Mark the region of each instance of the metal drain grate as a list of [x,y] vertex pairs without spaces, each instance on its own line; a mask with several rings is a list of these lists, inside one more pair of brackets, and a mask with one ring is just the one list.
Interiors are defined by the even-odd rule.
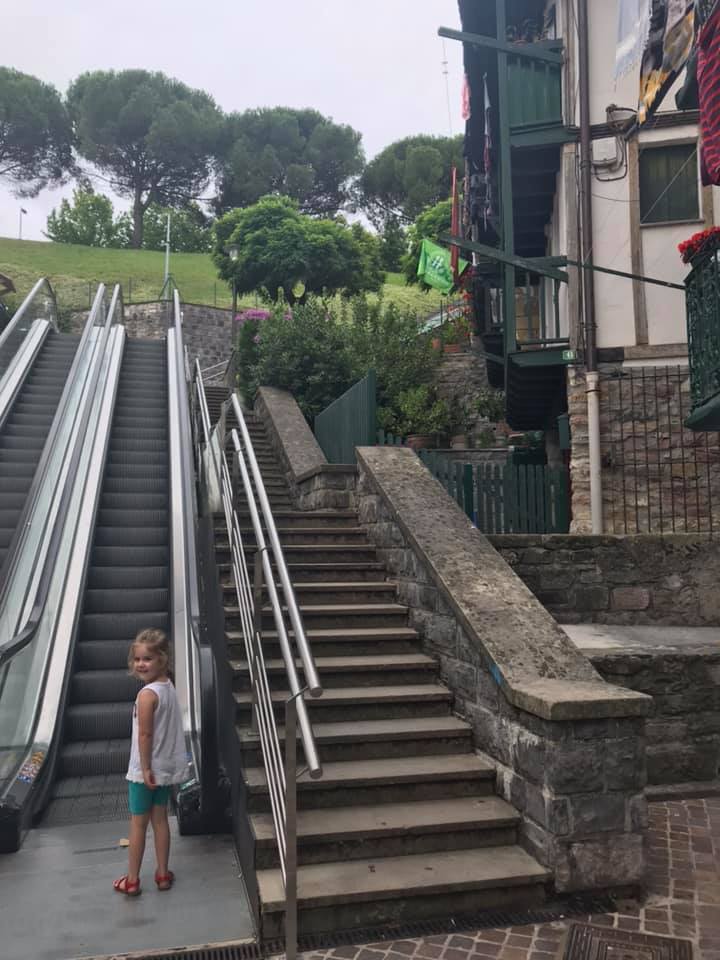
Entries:
[[255,942],[219,945],[198,946],[185,949],[165,950],[117,955],[89,958],[83,958],[83,960],[128,960],[261,960],[261,952]]
[[[610,897],[577,896],[549,903],[539,908],[516,911],[485,911],[474,914],[429,921],[420,921],[393,926],[383,926],[328,933],[300,935],[298,943],[299,953],[358,944],[420,938],[494,927],[506,927],[530,924],[543,924],[578,916],[597,915],[616,911],[616,905]],[[284,942],[280,940],[265,941],[262,946],[262,955],[266,957],[284,953]],[[685,960],[685,958],[672,958],[672,960]]]
[[613,956],[622,956],[623,960],[692,960],[693,952],[692,943],[688,941],[606,928],[579,923],[575,923],[571,926],[562,960],[605,960]]
[[52,800],[43,819],[43,826],[49,827],[89,823],[106,822],[129,819],[129,811],[127,789],[120,793],[113,792],[94,795],[59,797]]

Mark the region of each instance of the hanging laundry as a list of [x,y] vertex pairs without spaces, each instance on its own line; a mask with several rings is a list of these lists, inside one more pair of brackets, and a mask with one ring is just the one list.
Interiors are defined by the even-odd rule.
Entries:
[[650,25],[650,10],[651,0],[618,0],[618,34],[616,51],[615,74],[616,81],[626,74],[638,64],[642,56],[648,37]]
[[466,121],[470,119],[472,114],[471,111],[471,94],[470,87],[467,75],[465,74],[463,79],[461,111],[462,118]]
[[699,30],[697,60],[697,75],[700,107],[701,145],[701,165],[703,185],[720,185],[720,2],[714,8]]
[[695,0],[652,0],[649,34],[642,59],[638,116],[638,124],[643,125],[658,108],[690,56],[694,39]]
[[483,75],[484,116],[484,137],[483,160],[483,173],[485,192],[483,211],[484,228],[487,232],[489,221],[493,218],[494,208],[492,185],[492,149],[493,145],[491,123],[492,118],[491,105],[488,87],[487,73]]

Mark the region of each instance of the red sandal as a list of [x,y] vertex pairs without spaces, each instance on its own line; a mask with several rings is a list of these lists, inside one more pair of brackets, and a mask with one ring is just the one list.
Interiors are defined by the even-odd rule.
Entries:
[[156,871],[155,880],[158,890],[163,891],[169,890],[173,885],[175,877],[174,873],[170,871],[165,875],[159,875]]
[[135,897],[141,894],[140,884],[140,880],[130,881],[127,875],[124,875],[113,882],[113,889],[118,892],[130,897]]

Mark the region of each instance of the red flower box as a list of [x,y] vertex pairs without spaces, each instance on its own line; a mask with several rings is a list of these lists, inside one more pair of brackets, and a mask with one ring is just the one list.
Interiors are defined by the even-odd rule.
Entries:
[[716,250],[720,245],[720,227],[713,227],[697,233],[677,246],[684,263],[690,263],[697,257],[702,254]]

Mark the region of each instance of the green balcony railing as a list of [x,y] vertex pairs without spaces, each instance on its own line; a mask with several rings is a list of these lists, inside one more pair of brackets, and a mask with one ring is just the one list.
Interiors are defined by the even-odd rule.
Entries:
[[696,262],[686,281],[686,291],[688,351],[690,373],[691,411],[686,425],[694,429],[720,430],[720,251],[713,251]]
[[[510,127],[514,129],[531,126],[545,126],[562,124],[562,65],[521,57],[508,56],[508,95]],[[555,49],[562,50],[562,41],[557,41]]]
[[330,463],[346,464],[355,462],[355,447],[376,444],[376,375],[374,370],[370,370],[367,375],[315,417],[314,430],[317,441]]

